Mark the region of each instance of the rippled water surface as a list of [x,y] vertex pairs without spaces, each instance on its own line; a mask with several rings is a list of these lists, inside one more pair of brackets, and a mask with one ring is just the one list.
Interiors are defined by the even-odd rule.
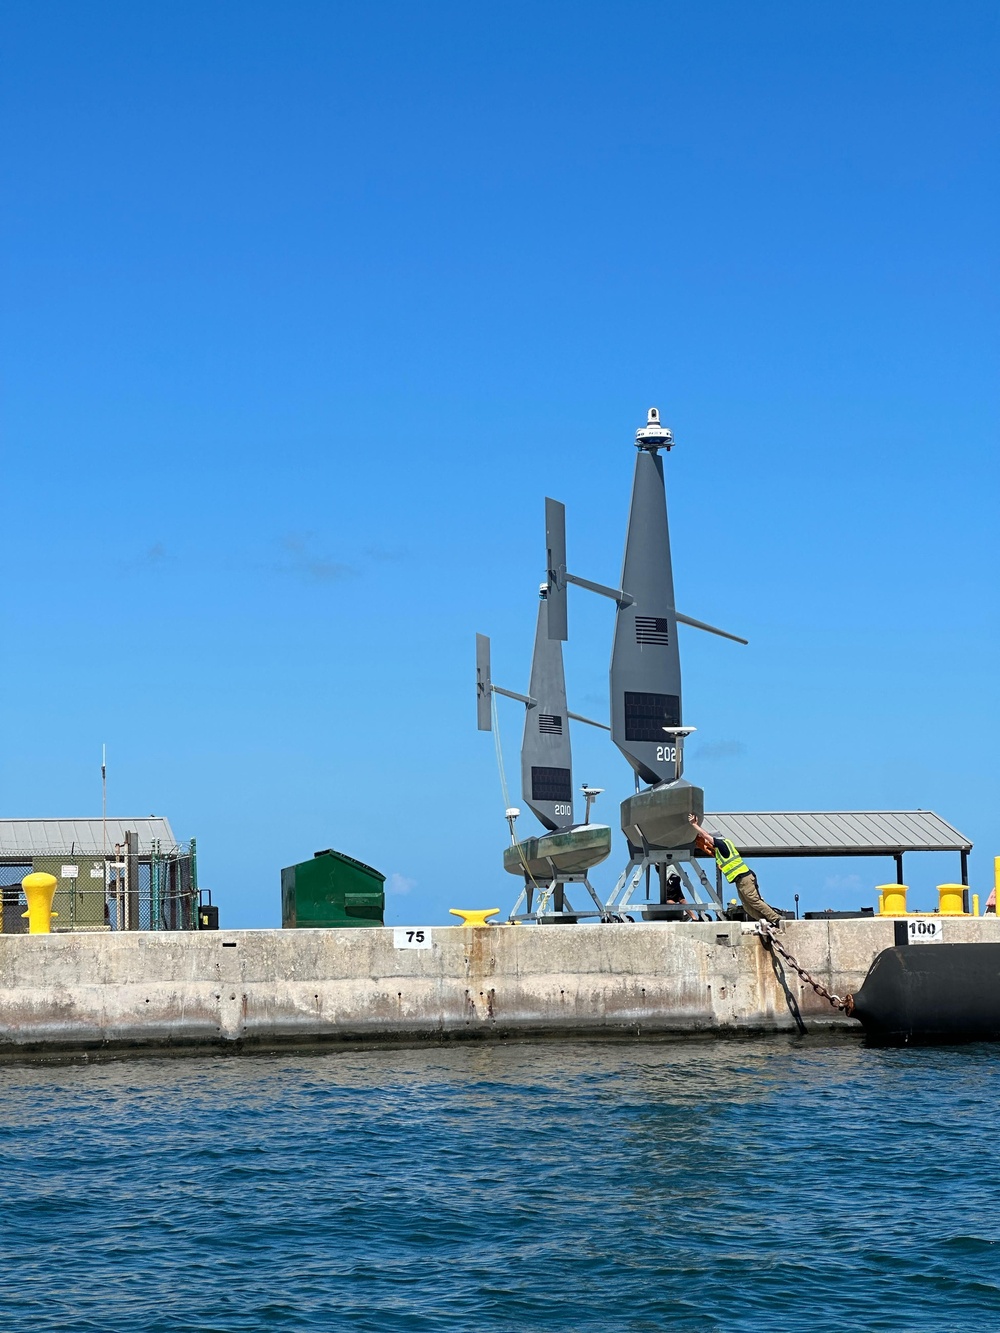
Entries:
[[996,1118],[1000,1048],[872,1051],[852,1042],[770,1040],[645,1044],[538,1044],[351,1051],[312,1056],[125,1061],[104,1065],[2,1068],[0,1331],[105,1332],[266,1330],[965,1330],[1000,1329],[1000,1194]]

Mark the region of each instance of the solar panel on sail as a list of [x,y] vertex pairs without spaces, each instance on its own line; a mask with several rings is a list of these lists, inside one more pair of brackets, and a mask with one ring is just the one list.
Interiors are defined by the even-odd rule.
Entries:
[[680,699],[678,695],[626,691],[624,695],[625,710],[625,737],[627,741],[639,742],[646,741],[664,742],[663,726],[680,726]]
[[572,800],[571,779],[571,769],[556,767],[531,766],[532,801],[547,801],[568,802]]

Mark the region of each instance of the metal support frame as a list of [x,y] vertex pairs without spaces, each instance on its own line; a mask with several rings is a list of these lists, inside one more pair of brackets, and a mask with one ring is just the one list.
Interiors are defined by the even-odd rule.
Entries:
[[[575,875],[557,871],[550,861],[549,866],[552,878],[542,886],[526,876],[524,886],[507,919],[509,923],[519,923],[532,922],[536,924],[557,923],[561,921],[575,921],[583,917],[605,918],[605,908],[585,873]],[[575,910],[566,896],[567,884],[582,884],[589,894],[595,909]],[[538,901],[533,904],[534,893],[538,890]],[[518,912],[523,902],[525,912]]]
[[191,837],[190,842],[190,879],[193,902],[192,914],[195,928],[197,928],[197,915],[199,886],[198,877],[197,846],[195,837]]
[[[689,896],[684,904],[675,904],[679,908],[690,908],[700,916],[710,912],[721,918],[725,909],[720,890],[713,886],[695,856],[693,848],[669,849],[646,848],[638,855],[633,854],[604,905],[605,914],[612,919],[622,918],[629,909],[638,910],[662,905],[649,898],[651,872],[655,867],[658,879],[665,877],[667,868],[671,866],[677,871]],[[645,899],[632,904],[632,896],[645,878]]]
[[140,929],[140,918],[139,907],[140,897],[139,874],[139,850],[138,833],[134,831],[126,831],[125,857],[126,863],[126,877],[125,881],[126,893],[125,930],[134,931]]
[[150,860],[150,930],[157,930],[161,929],[161,894],[160,871],[160,840],[154,840],[151,845]]

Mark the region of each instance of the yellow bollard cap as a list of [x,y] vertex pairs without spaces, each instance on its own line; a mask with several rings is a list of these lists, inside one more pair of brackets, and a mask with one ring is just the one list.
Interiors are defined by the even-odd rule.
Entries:
[[44,872],[34,872],[23,877],[22,886],[26,891],[30,889],[56,889],[58,881],[55,876]]
[[462,927],[477,927],[493,925],[485,918],[499,914],[500,908],[492,909],[449,909],[450,914],[462,918]]

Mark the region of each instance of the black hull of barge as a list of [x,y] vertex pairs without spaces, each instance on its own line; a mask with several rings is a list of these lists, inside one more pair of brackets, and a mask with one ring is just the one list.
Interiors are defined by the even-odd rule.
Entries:
[[923,944],[890,948],[877,955],[861,988],[854,997],[853,1016],[861,1022],[868,1037],[876,1042],[893,1044],[936,1043],[1000,1040],[1000,943]]

